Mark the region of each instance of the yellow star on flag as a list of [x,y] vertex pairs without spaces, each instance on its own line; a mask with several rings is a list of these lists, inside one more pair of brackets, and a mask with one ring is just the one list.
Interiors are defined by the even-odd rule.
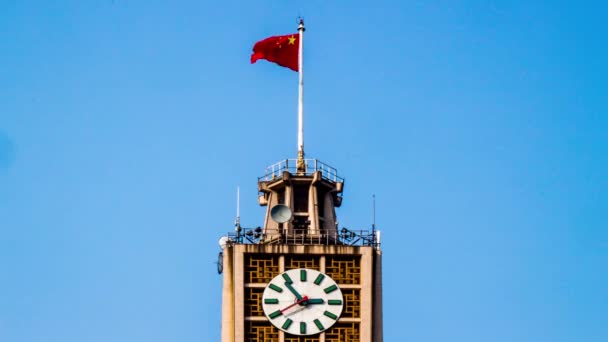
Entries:
[[287,39],[289,40],[288,44],[293,45],[295,44],[295,39],[296,39],[293,35]]

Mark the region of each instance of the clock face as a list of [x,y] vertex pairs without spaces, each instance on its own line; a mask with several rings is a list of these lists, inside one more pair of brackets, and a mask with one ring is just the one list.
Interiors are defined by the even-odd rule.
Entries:
[[310,335],[317,334],[331,327],[339,318],[343,309],[343,297],[340,289],[334,280],[327,275],[315,270],[307,269],[291,269],[273,278],[264,290],[262,301],[264,313],[273,325],[289,334],[298,335]]

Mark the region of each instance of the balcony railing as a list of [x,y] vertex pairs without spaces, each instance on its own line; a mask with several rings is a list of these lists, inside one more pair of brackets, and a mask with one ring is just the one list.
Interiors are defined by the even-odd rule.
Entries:
[[[338,176],[336,169],[316,159],[303,159],[305,167],[303,174],[309,176],[318,171],[320,171],[324,179],[334,182],[344,182],[343,178]],[[266,171],[264,176],[258,178],[258,181],[270,181],[275,179],[281,177],[284,171],[287,171],[294,174],[299,174],[297,168],[297,159],[286,159],[266,167]]]
[[354,230],[343,228],[338,231],[328,233],[314,234],[307,234],[307,229],[294,229],[289,232],[280,232],[278,231],[264,232],[261,227],[253,228],[244,228],[238,227],[234,233],[228,233],[226,236],[230,244],[277,244],[300,245],[332,245],[355,246],[371,246],[380,249],[380,231],[376,230]]

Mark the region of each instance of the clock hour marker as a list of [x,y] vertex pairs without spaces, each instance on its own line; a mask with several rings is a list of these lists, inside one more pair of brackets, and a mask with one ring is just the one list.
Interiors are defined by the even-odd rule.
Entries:
[[270,288],[277,292],[281,293],[282,292],[283,292],[282,288],[273,284],[270,284],[269,287]]
[[284,323],[282,327],[282,329],[287,330],[293,322],[292,320],[288,318]]
[[338,316],[328,311],[326,311],[325,310],[324,315],[335,320],[337,320]]
[[292,283],[294,282],[292,280],[287,273],[283,273],[282,275],[286,282],[291,284]]
[[306,334],[306,323],[304,322],[300,322],[300,334]]
[[282,315],[282,314],[281,310],[278,310],[270,314],[269,315],[270,318],[273,319],[277,317]]
[[304,282],[307,280],[307,271],[303,269],[301,270],[300,271],[300,279],[303,283]]
[[323,274],[319,274],[316,279],[315,278],[314,284],[318,285],[322,282],[325,277],[325,275]]
[[323,304],[324,302],[324,300],[319,298],[320,299],[309,299],[307,302],[307,304]]
[[266,298],[264,301],[265,304],[278,304],[279,302],[279,300],[275,298]]
[[342,301],[340,300],[328,300],[328,304],[331,305],[342,305]]
[[317,327],[320,331],[323,331],[324,329],[324,327],[318,319],[315,319],[314,322]]
[[338,289],[336,285],[334,285],[336,284],[332,285],[324,289],[325,294],[326,293],[330,293]]

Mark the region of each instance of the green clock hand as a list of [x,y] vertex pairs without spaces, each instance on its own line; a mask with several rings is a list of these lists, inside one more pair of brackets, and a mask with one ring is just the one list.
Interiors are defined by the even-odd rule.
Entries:
[[324,300],[319,298],[315,299],[308,299],[307,304],[324,304]]
[[287,282],[285,282],[285,285],[289,290],[291,292],[295,295],[298,300],[301,300],[303,298],[291,285],[291,283]]

